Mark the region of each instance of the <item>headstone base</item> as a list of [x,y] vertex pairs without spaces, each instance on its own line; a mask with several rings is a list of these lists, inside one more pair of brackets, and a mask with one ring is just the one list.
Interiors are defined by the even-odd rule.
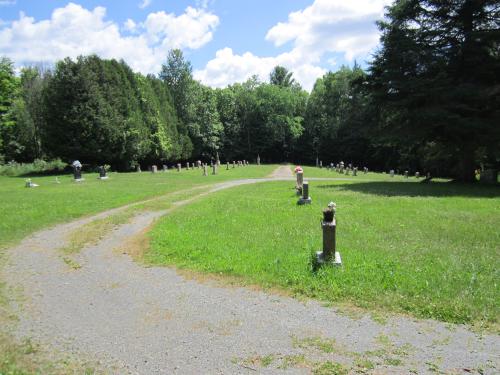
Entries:
[[104,176],[102,177],[98,177],[98,179],[103,180],[105,180],[109,178],[108,176]]
[[74,182],[78,182],[77,183],[81,182],[85,180],[84,178],[79,178],[81,179],[74,179]]
[[327,265],[341,266],[342,264],[340,253],[336,250],[334,257],[331,258],[333,259],[327,260],[325,259],[322,251],[318,251],[317,253],[316,251],[316,261],[318,265],[329,264]]
[[301,197],[298,201],[297,203],[298,205],[311,204],[312,202],[312,201],[311,197],[305,198]]

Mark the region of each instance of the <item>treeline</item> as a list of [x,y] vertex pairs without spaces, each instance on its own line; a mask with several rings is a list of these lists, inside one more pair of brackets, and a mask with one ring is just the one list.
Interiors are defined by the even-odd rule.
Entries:
[[214,158],[218,153],[222,160],[246,159],[255,160],[258,154],[263,162],[283,162],[313,163],[318,159],[325,163],[342,161],[376,170],[400,169],[473,181],[475,168],[499,168],[500,161],[500,11],[496,1],[409,0],[395,2],[387,11],[385,21],[378,23],[382,33],[380,46],[366,72],[356,64],[326,74],[317,80],[311,93],[306,93],[293,78],[293,73],[278,65],[265,83],[255,78],[220,89],[213,89],[193,80],[191,66],[178,49],[170,51],[159,75],[146,76],[133,72],[123,61],[103,60],[96,56],[79,57],[76,61],[65,59],[49,70],[33,67],[23,69],[18,76],[14,74],[13,63],[5,58],[0,61],[0,162],[60,158],[67,162],[77,159],[90,165],[109,164],[120,170],[127,170],[138,164],[158,164],[189,160]]

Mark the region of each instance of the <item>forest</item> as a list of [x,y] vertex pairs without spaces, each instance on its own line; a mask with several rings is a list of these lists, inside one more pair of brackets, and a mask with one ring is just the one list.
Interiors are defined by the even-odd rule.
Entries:
[[171,164],[180,161],[209,160],[218,154],[221,160],[255,160],[259,155],[262,162],[288,162],[313,164],[320,159],[324,165],[341,161],[372,170],[386,171],[393,169],[450,178],[465,182],[474,182],[476,169],[500,169],[500,6],[497,1],[410,0],[396,2],[386,10],[385,18],[377,24],[381,32],[380,46],[364,69],[356,63],[319,77],[310,93],[304,90],[286,67],[276,66],[265,83],[255,76],[223,88],[211,88],[193,79],[191,64],[177,48],[166,52],[166,59],[159,74],[145,76],[132,70],[124,61],[105,60],[95,55],[64,59],[53,66],[28,66],[16,71],[14,62],[5,57],[0,59],[0,164],[41,162],[60,159],[65,164],[77,159],[89,168],[106,163],[118,171],[131,170],[138,165]]

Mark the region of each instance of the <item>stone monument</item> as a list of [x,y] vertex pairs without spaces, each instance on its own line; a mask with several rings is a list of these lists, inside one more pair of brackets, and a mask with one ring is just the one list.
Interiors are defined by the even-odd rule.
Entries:
[[322,228],[323,240],[323,250],[316,253],[316,261],[318,265],[331,264],[329,265],[341,266],[341,260],[340,253],[336,249],[336,219],[335,215],[336,211],[336,206],[334,202],[330,202],[327,209],[323,210],[323,219],[321,223]]
[[306,181],[304,181],[302,185],[302,195],[300,199],[298,200],[297,204],[302,205],[307,204],[311,204],[312,200],[310,196],[309,195],[309,183]]

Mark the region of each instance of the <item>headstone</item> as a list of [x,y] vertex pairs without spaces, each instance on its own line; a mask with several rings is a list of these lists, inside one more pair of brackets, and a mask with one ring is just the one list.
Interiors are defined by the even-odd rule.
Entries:
[[181,170],[181,165],[179,162],[177,165],[177,171],[180,172]]
[[366,167],[364,167],[364,174],[367,174],[368,172],[368,168]]
[[498,170],[496,169],[485,169],[480,172],[480,181],[481,183],[490,184],[497,184],[498,180]]
[[81,171],[82,165],[78,160],[75,160],[72,164],[74,171],[74,180],[75,182],[79,182],[83,181],[82,175]]
[[316,161],[316,167],[319,167],[319,160],[317,156]]
[[215,163],[212,167],[212,174],[215,175],[217,174],[217,166]]
[[391,169],[390,172],[390,176],[393,177],[394,177],[395,171]]
[[353,176],[357,176],[357,173],[358,169],[359,168],[355,167],[353,169]]
[[336,219],[335,214],[336,206],[334,202],[330,202],[327,209],[323,210],[323,219],[321,223],[322,228],[323,242],[323,250],[316,253],[316,260],[318,265],[329,264],[339,266],[341,265],[341,260],[340,253],[336,249]]
[[163,165],[162,168],[163,172],[167,172],[168,168],[168,166],[167,165]]
[[409,172],[406,170],[405,169],[404,176],[406,178],[410,177],[409,176]]
[[300,195],[302,194],[303,184],[303,171],[301,170],[296,172],[296,190],[298,195]]
[[304,181],[302,185],[302,195],[300,199],[299,199],[297,203],[300,205],[309,204],[311,204],[312,200],[310,196],[309,195],[309,183],[306,181]]
[[60,181],[58,177],[55,178],[55,183],[58,184],[60,184]]
[[202,164],[201,160],[198,160],[197,163],[197,167],[198,169],[201,168]]
[[350,171],[350,169],[348,166],[345,170],[346,173],[344,174],[349,175]]
[[40,185],[33,183],[31,179],[27,179],[25,182],[25,187],[28,188],[32,188],[37,187]]
[[152,165],[151,170],[152,173],[157,173],[157,166],[156,165]]
[[141,173],[142,172],[141,169],[140,165],[137,165],[136,168],[136,172]]
[[103,166],[99,166],[98,169],[99,175],[99,179],[104,180],[104,179],[108,179],[106,168]]
[[260,157],[258,153],[257,158],[257,165],[260,165]]
[[207,176],[208,175],[207,170],[207,166],[205,163],[203,166],[203,176]]
[[418,171],[415,173],[415,177],[418,178],[420,177],[420,173]]
[[227,162],[226,165],[226,170],[229,170],[229,162]]
[[340,173],[343,174],[344,172],[344,163],[345,162],[341,161],[339,167],[340,165]]
[[234,162],[233,160],[233,170],[235,168],[236,164],[235,160]]
[[323,164],[321,160],[319,163],[319,168],[322,168],[323,166]]

